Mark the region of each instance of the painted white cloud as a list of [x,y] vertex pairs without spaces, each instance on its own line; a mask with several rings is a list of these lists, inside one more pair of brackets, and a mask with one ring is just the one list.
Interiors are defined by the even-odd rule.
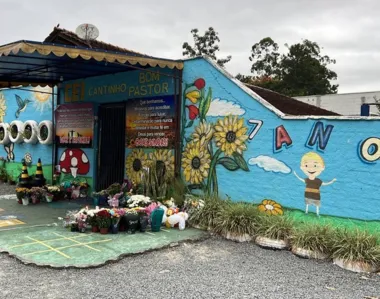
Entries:
[[234,102],[225,100],[218,98],[214,98],[211,102],[209,110],[207,114],[207,116],[217,116],[238,115],[243,115],[245,114],[245,110],[239,105]]
[[268,156],[261,155],[254,158],[249,159],[248,163],[251,165],[255,165],[260,168],[268,172],[271,172],[289,174],[292,170],[283,162],[269,156]]

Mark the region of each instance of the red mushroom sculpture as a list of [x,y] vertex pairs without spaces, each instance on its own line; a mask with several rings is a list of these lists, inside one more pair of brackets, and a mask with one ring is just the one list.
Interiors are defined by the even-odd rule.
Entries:
[[62,154],[60,158],[60,162],[59,163],[61,171],[62,172],[66,174],[70,172],[75,179],[78,175],[85,175],[89,172],[90,166],[89,160],[86,154],[80,149],[66,149]]

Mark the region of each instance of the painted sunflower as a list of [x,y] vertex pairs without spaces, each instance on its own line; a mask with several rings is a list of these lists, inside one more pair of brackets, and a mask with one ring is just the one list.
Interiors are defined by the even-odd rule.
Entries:
[[135,149],[127,156],[126,161],[126,173],[129,179],[137,183],[141,183],[141,177],[143,173],[143,168],[146,166],[147,162],[147,156],[142,149]]
[[5,117],[7,107],[6,104],[4,96],[1,92],[0,94],[0,123],[3,122],[4,122],[4,115]]
[[156,168],[162,167],[163,165],[164,169],[163,172],[166,180],[174,176],[174,169],[175,165],[174,157],[171,150],[161,149],[159,149],[154,151],[154,152],[149,154],[150,162],[151,163],[155,163]]
[[215,138],[216,144],[227,156],[231,156],[235,152],[241,153],[248,148],[245,143],[248,137],[247,132],[247,128],[244,124],[244,119],[236,116],[229,115],[219,120],[215,126]]
[[269,215],[283,215],[283,210],[281,205],[276,202],[272,200],[266,199],[264,199],[258,207],[259,210]]
[[182,166],[185,178],[186,181],[194,184],[198,184],[202,182],[208,175],[209,170],[210,166],[210,155],[207,150],[201,146],[199,142],[192,142],[187,143],[184,153],[183,152]]
[[200,144],[200,146],[204,147],[212,138],[214,133],[214,129],[212,125],[211,124],[206,122],[207,121],[203,121],[199,123],[199,124],[195,129],[195,130],[192,135],[194,143],[195,142],[199,142]]

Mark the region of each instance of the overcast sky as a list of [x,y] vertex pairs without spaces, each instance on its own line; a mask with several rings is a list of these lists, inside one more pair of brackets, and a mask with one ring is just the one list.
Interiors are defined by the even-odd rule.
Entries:
[[100,32],[99,40],[155,56],[169,58],[182,58],[182,45],[184,41],[192,42],[190,31],[193,27],[203,31],[210,26],[214,27],[219,34],[221,41],[221,51],[219,56],[232,55],[232,61],[226,65],[227,70],[234,75],[238,73],[249,74],[251,64],[249,60],[251,46],[262,38],[268,36],[275,40],[282,48],[284,43],[292,44],[306,38],[319,43],[323,48],[323,52],[338,61],[332,68],[338,73],[339,93],[374,91],[380,90],[380,1],[376,0],[276,0],[257,1],[253,0],[216,1],[206,0],[181,1],[177,0],[146,0],[142,1],[120,0],[63,1],[25,0],[0,0],[0,45],[22,39],[41,41],[49,34],[58,23],[63,28],[74,31],[80,23],[91,23],[96,25]]

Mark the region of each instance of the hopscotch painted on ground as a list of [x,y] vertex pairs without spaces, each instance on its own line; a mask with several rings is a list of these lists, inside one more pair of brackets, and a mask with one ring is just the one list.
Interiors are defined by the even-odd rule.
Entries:
[[[90,245],[112,241],[112,239],[107,239],[99,240],[95,241],[83,242],[78,241],[78,239],[82,239],[94,235],[92,234],[82,234],[72,237],[68,237],[57,233],[53,233],[57,238],[45,240],[41,240],[27,236],[27,237],[31,242],[26,243],[12,246],[8,249],[18,248],[26,246],[37,245],[41,245],[41,250],[25,253],[21,255],[28,256],[37,254],[41,254],[50,252],[54,252],[68,259],[73,258],[67,254],[63,252],[64,249],[71,248],[80,247],[84,247],[92,251],[101,252],[101,250],[90,246]],[[57,241],[68,241],[70,244],[66,246],[56,247],[49,245],[50,242],[55,242]]]

